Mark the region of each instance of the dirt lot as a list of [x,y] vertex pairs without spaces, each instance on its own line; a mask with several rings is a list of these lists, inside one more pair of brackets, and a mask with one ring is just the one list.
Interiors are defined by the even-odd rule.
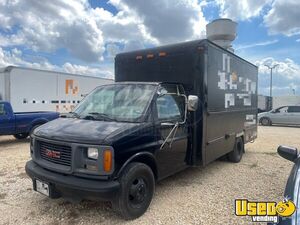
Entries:
[[[274,200],[278,201],[282,199],[284,188],[292,163],[280,158],[276,153],[277,145],[284,144],[300,147],[300,129],[288,127],[259,127],[259,137],[255,143],[246,145],[246,152],[241,163],[235,164],[224,161],[217,161],[204,168],[192,168],[171,177],[161,182],[157,186],[155,196],[149,209],[144,216],[136,220],[124,224],[235,224],[250,224],[250,218],[239,218],[234,215],[234,198],[246,198],[252,200]],[[95,202],[83,202],[79,204],[71,204],[62,199],[52,200],[32,191],[32,182],[26,175],[24,171],[25,162],[29,159],[29,141],[17,141],[10,137],[0,137],[0,224],[119,224],[123,225],[124,221],[113,212],[109,203]]]

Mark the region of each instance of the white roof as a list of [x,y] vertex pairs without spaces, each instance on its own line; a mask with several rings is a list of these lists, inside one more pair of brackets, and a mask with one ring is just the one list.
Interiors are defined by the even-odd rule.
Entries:
[[112,79],[100,77],[88,75],[76,74],[74,74],[58,71],[45,70],[41,69],[29,68],[17,66],[11,66],[13,65],[5,67],[0,68],[0,73],[5,72],[9,72],[14,69],[30,70],[46,72],[54,73],[58,74],[57,73],[64,75],[65,75],[82,76],[95,78],[109,80],[115,80],[113,79]]

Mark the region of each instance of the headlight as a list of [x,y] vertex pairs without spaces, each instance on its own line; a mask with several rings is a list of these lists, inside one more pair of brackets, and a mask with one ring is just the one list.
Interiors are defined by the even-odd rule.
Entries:
[[87,154],[88,158],[93,159],[98,159],[99,152],[97,148],[88,148]]
[[80,168],[92,173],[95,173],[103,175],[108,175],[113,173],[115,164],[114,161],[114,151],[113,147],[109,146],[82,146],[82,148],[81,148],[83,152],[85,157],[82,159],[81,163],[78,163],[78,165],[81,165]]

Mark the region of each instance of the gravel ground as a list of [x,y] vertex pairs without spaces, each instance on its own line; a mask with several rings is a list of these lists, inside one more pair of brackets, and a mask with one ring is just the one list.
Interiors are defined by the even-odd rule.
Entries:
[[113,212],[109,203],[95,202],[84,202],[77,204],[71,204],[62,199],[52,200],[33,191],[31,181],[27,176],[24,170],[25,163],[29,158],[29,140],[17,141],[8,136],[0,137],[0,224],[47,224],[51,225],[64,224],[173,224],[250,224],[251,218],[239,218],[234,215],[234,199],[239,198],[246,198],[250,200],[277,201],[282,200],[283,192],[292,163],[279,157],[275,152],[279,144],[286,144],[300,148],[300,129],[293,127],[259,127],[259,137],[254,144],[246,144],[246,153],[239,164],[234,164],[224,161],[216,161],[203,168],[190,168],[157,184],[155,196],[147,212],[139,219],[132,221],[124,221]]

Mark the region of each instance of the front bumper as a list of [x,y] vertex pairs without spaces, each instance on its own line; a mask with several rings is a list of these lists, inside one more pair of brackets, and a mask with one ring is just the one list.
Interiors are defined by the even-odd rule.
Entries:
[[33,181],[33,187],[36,191],[35,180],[40,180],[49,184],[50,190],[50,198],[56,198],[63,197],[72,199],[77,200],[89,199],[90,200],[112,200],[117,194],[120,188],[120,183],[117,181],[103,181],[81,178],[75,176],[69,175],[65,175],[47,170],[41,167],[31,160],[26,163],[25,169],[27,174]]

